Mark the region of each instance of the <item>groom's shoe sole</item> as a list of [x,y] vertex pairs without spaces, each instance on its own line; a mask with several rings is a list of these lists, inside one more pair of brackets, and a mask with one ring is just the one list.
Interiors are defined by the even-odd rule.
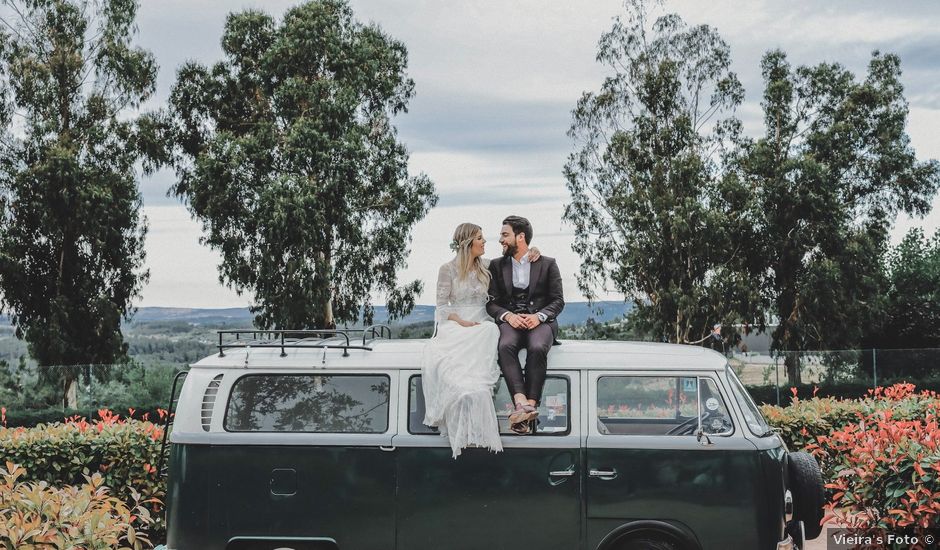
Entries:
[[518,435],[527,435],[532,433],[531,427],[529,423],[525,422],[520,423],[512,424],[511,423],[510,430]]

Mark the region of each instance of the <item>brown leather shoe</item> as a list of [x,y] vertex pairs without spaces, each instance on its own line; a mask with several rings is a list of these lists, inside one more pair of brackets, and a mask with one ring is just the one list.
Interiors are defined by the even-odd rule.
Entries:
[[530,422],[526,421],[524,422],[512,423],[510,426],[510,430],[515,433],[519,435],[527,435],[532,433],[531,428]]
[[512,424],[517,424],[529,421],[538,417],[538,409],[532,405],[520,403],[516,403],[514,411],[509,416],[509,422]]

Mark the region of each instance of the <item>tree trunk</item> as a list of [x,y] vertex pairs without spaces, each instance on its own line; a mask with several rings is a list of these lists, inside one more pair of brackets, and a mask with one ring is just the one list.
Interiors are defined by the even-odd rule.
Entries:
[[801,384],[799,353],[797,352],[787,351],[789,352],[784,352],[785,356],[785,368],[788,382],[793,386]]
[[77,396],[78,384],[78,378],[67,375],[64,382],[65,389],[63,406],[66,410],[78,408],[78,400]]
[[331,329],[336,328],[336,324],[334,319],[332,305],[332,298],[328,298],[325,303],[323,307],[324,317],[324,328]]

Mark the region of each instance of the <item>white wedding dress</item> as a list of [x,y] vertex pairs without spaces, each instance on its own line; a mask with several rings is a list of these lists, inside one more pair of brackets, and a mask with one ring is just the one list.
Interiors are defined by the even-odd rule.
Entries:
[[[500,371],[497,365],[497,349],[499,330],[485,309],[488,288],[472,274],[465,279],[458,279],[456,260],[452,260],[440,268],[438,281],[435,318],[437,330],[435,336],[427,342],[422,359],[422,382],[426,408],[424,424],[437,427],[441,434],[449,437],[454,459],[459,456],[463,448],[470,446],[483,447],[495,452],[502,450],[492,392],[499,379]],[[455,312],[461,319],[480,323],[471,327],[464,327],[447,317]]]

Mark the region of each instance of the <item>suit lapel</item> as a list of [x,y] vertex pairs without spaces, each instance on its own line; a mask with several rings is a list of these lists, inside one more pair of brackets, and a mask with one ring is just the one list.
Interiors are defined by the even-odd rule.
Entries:
[[513,292],[512,289],[513,285],[513,281],[512,264],[511,258],[504,256],[502,266],[502,276],[505,288],[508,296],[512,296]]
[[533,293],[535,287],[539,280],[541,276],[543,261],[540,260],[530,264],[530,274],[529,281],[528,294],[530,297]]

